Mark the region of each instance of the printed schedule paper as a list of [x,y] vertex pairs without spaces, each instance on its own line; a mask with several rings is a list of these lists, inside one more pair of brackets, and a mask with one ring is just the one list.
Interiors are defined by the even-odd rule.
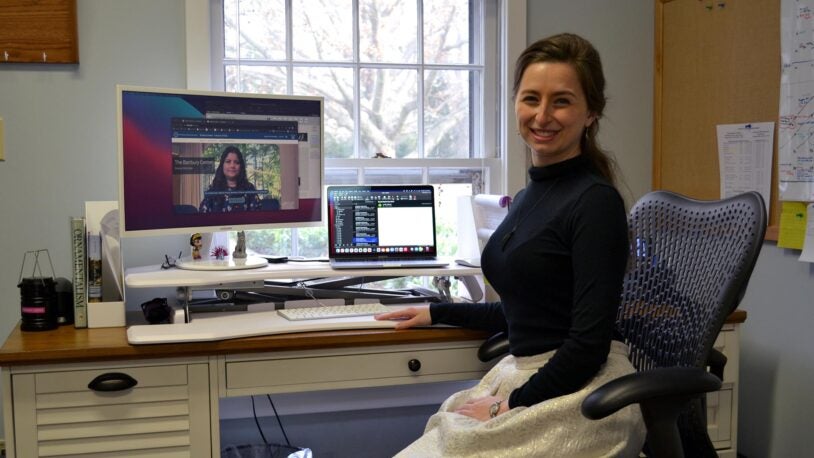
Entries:
[[756,191],[760,193],[767,205],[771,202],[770,197],[774,127],[774,122],[718,125],[717,130],[720,178],[720,190],[721,198],[725,198],[749,191]]

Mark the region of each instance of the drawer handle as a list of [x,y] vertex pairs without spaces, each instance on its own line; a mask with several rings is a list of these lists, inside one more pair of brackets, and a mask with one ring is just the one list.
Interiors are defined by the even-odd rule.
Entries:
[[137,380],[124,373],[112,372],[99,375],[88,384],[88,388],[95,391],[104,392],[123,391],[131,388],[137,385]]
[[420,360],[416,359],[410,359],[408,362],[408,367],[410,371],[414,372],[418,372],[421,368],[421,364]]

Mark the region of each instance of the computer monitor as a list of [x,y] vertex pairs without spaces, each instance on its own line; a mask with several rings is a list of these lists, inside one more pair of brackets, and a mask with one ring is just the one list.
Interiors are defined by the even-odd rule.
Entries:
[[[118,86],[119,191],[120,229],[122,236],[185,234],[237,230],[318,226],[322,224],[323,145],[323,99],[318,97],[247,94]],[[215,262],[184,265],[188,268],[218,268],[228,264]]]

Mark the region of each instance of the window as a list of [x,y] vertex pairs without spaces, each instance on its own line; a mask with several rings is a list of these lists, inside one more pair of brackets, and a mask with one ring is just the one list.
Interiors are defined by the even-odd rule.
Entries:
[[[456,253],[455,221],[458,196],[503,190],[498,149],[500,116],[497,0],[215,0],[212,9],[212,88],[232,91],[324,96],[325,107],[326,184],[387,183],[428,183],[438,185],[439,207],[449,209],[438,212],[439,242],[443,256]],[[254,249],[268,253],[313,256],[325,256],[325,229],[258,231],[250,239]]]

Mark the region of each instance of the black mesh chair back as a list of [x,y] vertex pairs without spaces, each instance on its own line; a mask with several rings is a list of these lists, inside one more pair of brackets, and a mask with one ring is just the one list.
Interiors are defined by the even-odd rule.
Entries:
[[[618,329],[630,347],[630,361],[639,372],[656,368],[687,367],[705,368],[714,343],[728,315],[734,311],[742,298],[762,245],[766,226],[766,210],[760,194],[752,192],[717,201],[698,201],[665,191],[654,191],[641,198],[630,212],[629,223],[631,251],[623,288],[622,304],[617,317]],[[705,414],[700,402],[679,417],[679,428],[686,456],[714,455],[706,430]]]
[[622,303],[617,319],[618,328],[630,347],[632,364],[640,371],[658,367],[689,366],[704,367],[715,340],[729,314],[734,311],[743,296],[763,242],[766,225],[765,207],[759,194],[753,192],[718,201],[697,201],[666,191],[655,191],[641,198],[631,211],[629,221],[631,251],[623,288]]

